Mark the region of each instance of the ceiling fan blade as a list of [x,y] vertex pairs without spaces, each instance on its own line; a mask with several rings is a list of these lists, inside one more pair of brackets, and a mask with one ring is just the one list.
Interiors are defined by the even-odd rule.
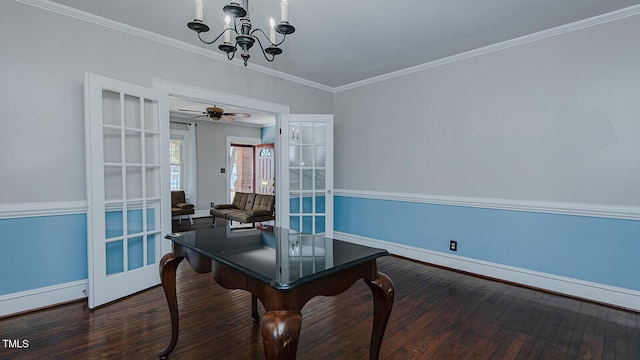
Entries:
[[231,121],[236,120],[233,117],[229,116],[227,115],[229,114],[225,114],[221,116],[222,119],[226,121]]
[[226,113],[222,115],[224,115],[236,117],[251,117],[251,115],[247,113]]
[[205,117],[209,117],[208,114],[203,114],[205,115],[200,115],[191,117],[192,119],[196,118]]
[[184,109],[176,109],[179,111],[189,112],[193,112],[205,114],[207,113],[199,111],[194,110]]

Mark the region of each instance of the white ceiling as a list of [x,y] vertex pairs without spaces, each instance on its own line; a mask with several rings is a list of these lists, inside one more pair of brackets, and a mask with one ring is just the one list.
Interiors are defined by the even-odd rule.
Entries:
[[[284,52],[272,64],[265,61],[256,44],[252,50],[249,62],[330,87],[337,87],[451,56],[490,45],[639,4],[640,0],[408,0],[401,1],[376,0],[289,0],[290,23],[296,27],[296,32],[288,38],[283,47]],[[59,3],[103,17],[205,48],[218,49],[213,46],[200,43],[195,33],[186,28],[186,24],[194,18],[196,0],[52,0]],[[268,17],[280,18],[280,0],[250,0],[249,12],[254,26],[268,30]],[[229,1],[219,0],[204,0],[204,20],[213,30],[204,36],[210,39],[223,29],[223,7]]]

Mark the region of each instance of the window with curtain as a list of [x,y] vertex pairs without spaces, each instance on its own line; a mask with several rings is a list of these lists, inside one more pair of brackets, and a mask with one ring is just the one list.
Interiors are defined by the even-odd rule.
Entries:
[[184,190],[184,171],[183,162],[184,164],[183,155],[184,141],[180,139],[176,139],[172,138],[170,141],[170,186],[171,190]]
[[[196,124],[183,124],[184,128],[178,128],[172,127],[170,131],[170,186],[171,190],[183,190],[189,203],[197,205],[197,183],[196,134]],[[181,126],[174,123],[172,126]]]

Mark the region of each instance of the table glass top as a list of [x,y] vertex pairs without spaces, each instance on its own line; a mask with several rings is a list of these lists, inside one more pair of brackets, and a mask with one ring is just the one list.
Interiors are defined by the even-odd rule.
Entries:
[[320,235],[303,234],[288,229],[276,228],[271,232],[256,230],[232,230],[227,227],[219,227],[166,235],[167,239],[219,262],[223,263],[259,280],[269,283],[272,287],[280,289],[292,288],[323,276],[349,268],[388,254],[386,250],[374,248],[324,237]]

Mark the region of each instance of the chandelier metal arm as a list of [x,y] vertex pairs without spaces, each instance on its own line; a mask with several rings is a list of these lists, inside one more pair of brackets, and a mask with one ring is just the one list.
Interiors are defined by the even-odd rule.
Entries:
[[271,57],[270,59],[267,55],[267,52],[263,46],[259,38],[255,36],[254,37],[257,41],[260,47],[262,53],[265,59],[269,62],[273,62],[275,58],[275,55],[277,55],[277,53],[270,53]]
[[232,28],[226,28],[228,29],[224,29],[215,39],[211,41],[207,41],[202,38],[201,33],[197,33],[197,35],[200,41],[204,43],[209,45],[214,43],[221,38],[226,31],[231,31],[235,32],[236,31]]
[[253,33],[259,32],[262,33],[265,38],[266,39],[267,39],[272,46],[279,46],[284,43],[285,39],[286,39],[286,35],[283,34],[283,37],[281,41],[277,43],[272,43],[266,33],[261,29],[259,28],[255,28],[257,29],[252,30],[250,34],[252,36],[258,40],[259,41],[258,37]]

